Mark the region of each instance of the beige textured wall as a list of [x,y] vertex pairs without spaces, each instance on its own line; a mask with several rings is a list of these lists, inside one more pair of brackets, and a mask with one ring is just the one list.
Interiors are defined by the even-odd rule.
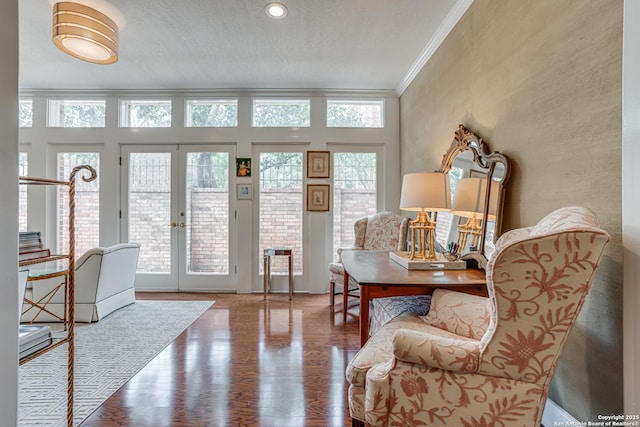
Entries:
[[598,414],[622,414],[622,340],[621,155],[622,120],[621,93],[623,0],[476,0],[410,86],[401,96],[401,173],[436,169],[460,122],[484,138],[491,148],[510,156],[513,172],[507,194],[503,230],[534,224],[547,213],[559,207],[576,204],[593,208],[603,226],[613,237],[586,304],[564,352],[552,385],[550,397],[578,420],[596,420]]

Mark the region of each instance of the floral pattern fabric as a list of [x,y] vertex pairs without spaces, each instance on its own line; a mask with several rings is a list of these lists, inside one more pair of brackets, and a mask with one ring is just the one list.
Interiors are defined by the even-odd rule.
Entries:
[[490,316],[490,302],[488,298],[469,294],[465,294],[445,289],[436,289],[433,294],[432,307],[434,308],[426,315],[424,319],[427,324],[476,340],[480,340],[484,335],[489,324]]
[[[433,296],[431,310],[421,323],[401,315],[382,327],[357,354],[347,368],[351,416],[375,426],[531,426],[540,424],[550,382],[567,339],[579,313],[610,236],[599,228],[594,213],[585,208],[573,207],[551,212],[534,227],[508,232],[497,241],[496,250],[487,266],[488,316],[477,305],[470,311],[450,312],[456,300],[456,292]],[[472,320],[474,309],[483,320]],[[475,327],[484,322],[485,333]],[[458,295],[462,302],[467,296]]]
[[409,219],[388,211],[384,211],[370,216],[358,219],[354,224],[355,243],[351,247],[338,248],[336,255],[336,261],[329,264],[329,276],[330,282],[334,284],[336,291],[342,292],[344,279],[343,277],[344,271],[341,262],[341,253],[346,250],[385,250],[394,251],[405,250]]

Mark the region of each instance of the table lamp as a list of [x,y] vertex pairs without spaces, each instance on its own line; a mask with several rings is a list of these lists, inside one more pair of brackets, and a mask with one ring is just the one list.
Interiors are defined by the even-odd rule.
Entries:
[[[486,178],[472,177],[474,178],[463,178],[457,182],[452,203],[451,214],[461,217],[468,218],[466,223],[458,226],[458,231],[457,246],[461,252],[466,246],[470,236],[469,247],[477,247],[482,231],[482,221],[484,218],[487,181]],[[497,206],[498,186],[498,181],[491,181],[488,220],[495,220]]]
[[[418,211],[417,219],[410,221],[409,226],[411,237],[411,248],[408,256],[410,260],[418,259],[431,260],[436,259],[435,249],[435,228],[436,222],[432,220],[427,212],[449,211],[451,206],[449,174],[438,172],[425,172],[421,173],[412,173],[404,175],[401,194],[400,209],[410,211]],[[428,254],[426,253],[427,239],[428,237]],[[419,247],[416,252],[416,242]]]

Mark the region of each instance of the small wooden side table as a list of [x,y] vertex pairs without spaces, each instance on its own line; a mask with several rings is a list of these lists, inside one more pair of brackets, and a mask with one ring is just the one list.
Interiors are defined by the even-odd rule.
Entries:
[[271,257],[278,256],[288,256],[288,267],[289,289],[289,300],[292,300],[293,290],[293,251],[289,248],[264,248],[264,274],[263,278],[264,294],[265,300],[269,291],[271,290]]

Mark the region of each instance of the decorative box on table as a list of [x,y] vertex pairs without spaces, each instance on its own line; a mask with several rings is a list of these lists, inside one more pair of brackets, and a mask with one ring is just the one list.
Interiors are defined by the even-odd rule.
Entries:
[[394,261],[409,270],[462,270],[466,269],[466,262],[462,260],[452,260],[440,253],[436,253],[436,259],[434,260],[415,259],[411,260],[409,258],[409,252],[395,251],[390,251],[389,254],[390,259]]

